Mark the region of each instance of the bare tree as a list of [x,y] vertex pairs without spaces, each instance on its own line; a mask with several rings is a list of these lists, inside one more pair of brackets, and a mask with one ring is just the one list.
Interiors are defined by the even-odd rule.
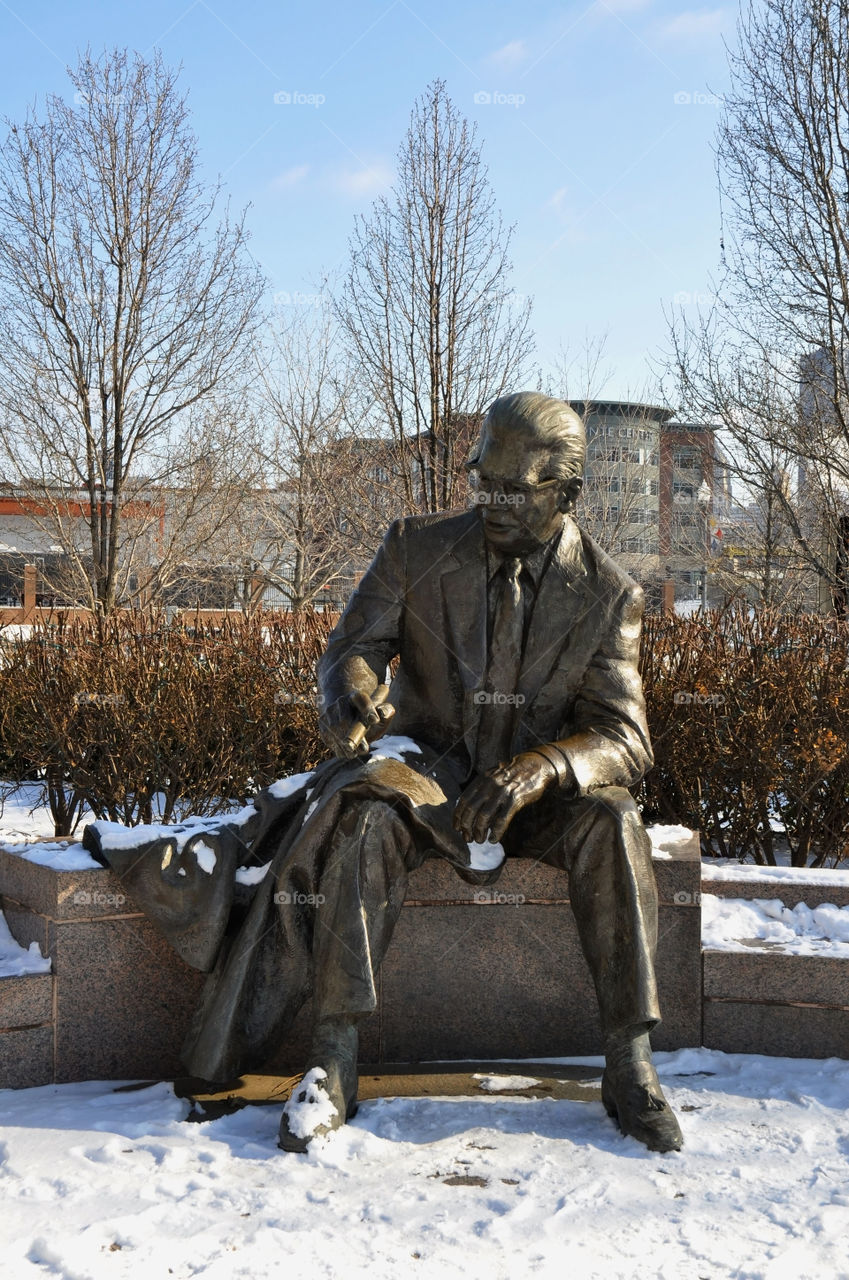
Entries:
[[41,115],[34,107],[22,125],[13,124],[0,152],[0,436],[7,479],[14,480],[75,569],[76,589],[91,606],[107,612],[129,593],[144,591],[145,579],[167,576],[167,561],[186,552],[186,535],[168,539],[167,528],[181,513],[162,491],[194,493],[181,515],[196,515],[195,528],[206,529],[214,516],[210,483],[195,484],[214,458],[231,457],[240,424],[225,402],[245,375],[246,340],[256,320],[263,280],[246,255],[243,221],[224,216],[216,223],[219,191],[206,189],[199,180],[197,146],[174,74],[160,62],[116,51],[95,60],[88,53],[70,74],[73,102],[50,96]]
[[336,303],[337,314],[355,360],[364,393],[362,413],[376,434],[390,433],[407,509],[433,511],[452,507],[462,492],[457,476],[479,417],[491,400],[520,381],[530,353],[529,303],[519,303],[509,283],[511,230],[505,230],[497,213],[475,130],[461,115],[446,93],[444,82],[435,79],[415,105],[408,130],[398,154],[398,175],[391,196],[377,201],[368,216],[358,219],[350,244],[351,262]]
[[326,305],[285,308],[276,318],[257,357],[259,372],[254,396],[255,438],[254,449],[261,475],[248,500],[233,507],[218,557],[244,566],[245,606],[255,607],[269,587],[285,608],[298,609],[308,605],[339,607],[373,555],[388,522],[403,511],[402,485],[392,471],[394,453],[388,440],[370,439],[349,416],[354,384],[354,371],[340,342],[337,325]]
[[835,539],[849,499],[849,399],[846,382],[849,329],[849,0],[746,0],[738,28],[738,48],[730,53],[731,89],[724,104],[717,154],[724,219],[724,258],[714,306],[694,320],[681,313],[672,319],[672,365],[682,406],[689,416],[723,425],[730,438],[729,450],[763,510],[779,513],[804,561],[828,584],[837,585]]
[[608,334],[594,335],[586,332],[580,345],[571,347],[562,345],[555,360],[553,374],[549,376],[546,388],[548,394],[568,400],[577,400],[589,404],[603,399],[605,389],[616,370],[607,362],[606,351]]

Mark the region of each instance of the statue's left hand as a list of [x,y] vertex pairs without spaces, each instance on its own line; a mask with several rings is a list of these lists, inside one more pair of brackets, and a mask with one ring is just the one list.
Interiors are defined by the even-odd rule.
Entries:
[[528,752],[516,756],[507,765],[501,766],[474,780],[459,798],[455,808],[453,825],[467,841],[483,842],[488,837],[494,842],[499,842],[513,818],[522,808],[538,799],[557,776],[554,767],[542,756]]

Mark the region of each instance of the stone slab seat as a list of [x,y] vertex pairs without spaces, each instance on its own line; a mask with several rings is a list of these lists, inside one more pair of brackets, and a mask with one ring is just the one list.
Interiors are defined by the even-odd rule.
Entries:
[[[595,994],[580,950],[568,898],[568,877],[551,868],[513,859],[497,883],[484,892],[463,882],[448,866],[433,859],[411,875],[407,900],[379,976],[379,1008],[362,1024],[361,1059],[368,1062],[414,1062],[464,1058],[528,1058],[598,1053],[601,1049]],[[205,977],[179,959],[109,870],[56,871],[0,850],[0,902],[13,936],[25,946],[35,940],[52,961],[53,974],[38,975],[43,993],[50,987],[50,1017],[15,1027],[0,1020],[0,1087],[89,1079],[169,1078],[183,1074],[178,1051]],[[701,1043],[700,874],[698,839],[654,860],[661,904],[658,978],[664,1022],[653,1038],[658,1048],[693,1046]],[[298,1068],[306,1048],[310,1013],[305,1009],[273,1063]]]

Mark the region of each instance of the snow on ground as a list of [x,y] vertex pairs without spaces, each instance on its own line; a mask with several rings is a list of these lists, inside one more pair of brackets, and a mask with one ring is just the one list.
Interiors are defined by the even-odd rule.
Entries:
[[686,1143],[683,1152],[660,1156],[617,1134],[600,1103],[494,1097],[391,1099],[364,1102],[355,1121],[303,1157],[277,1151],[278,1106],[251,1107],[204,1124],[182,1123],[189,1108],[163,1083],[124,1093],[107,1083],[79,1083],[0,1094],[0,1272],[6,1280],[162,1277],[249,1280],[339,1277],[515,1280],[522,1277],[691,1280],[830,1280],[849,1276],[846,1230],[849,1219],[849,1063],[732,1056],[705,1049],[658,1055],[661,1078],[681,1118]]
[[41,837],[51,837],[54,833],[54,825],[48,807],[44,802],[44,788],[38,783],[26,783],[4,792],[0,806],[0,845],[12,844]]

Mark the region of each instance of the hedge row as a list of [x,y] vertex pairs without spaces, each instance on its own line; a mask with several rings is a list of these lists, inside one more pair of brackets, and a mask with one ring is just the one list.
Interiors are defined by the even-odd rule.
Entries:
[[[306,611],[293,616],[230,617],[220,625],[167,623],[164,617],[129,615],[36,626],[29,635],[0,640],[0,775],[11,783],[41,781],[59,834],[72,832],[84,806],[100,817],[128,823],[177,818],[187,811],[210,813],[245,799],[276,777],[313,766],[326,753],[317,733],[314,668],[332,626],[331,616]],[[831,865],[849,856],[849,684],[846,625],[814,616],[751,615],[740,608],[689,617],[649,615],[645,621],[641,662],[656,764],[641,786],[638,797],[648,818],[700,828],[705,852],[774,863],[779,838],[788,840],[794,865]]]
[[325,753],[316,730],[314,671],[333,622],[322,614],[306,612],[262,619],[233,615],[220,625],[167,623],[164,617],[123,614],[34,627],[31,634],[3,641],[0,653],[0,775],[12,783],[35,779],[42,781],[59,835],[71,832],[84,806],[98,817],[130,824],[183,816],[184,812],[213,813],[248,796],[280,775],[310,767]]
[[849,683],[846,624],[814,615],[790,616],[738,607],[685,617],[652,615],[645,619],[641,664],[656,763],[639,790],[645,814],[663,821],[700,827],[704,852],[774,865],[778,839],[787,840],[793,866],[832,865],[849,856]]

